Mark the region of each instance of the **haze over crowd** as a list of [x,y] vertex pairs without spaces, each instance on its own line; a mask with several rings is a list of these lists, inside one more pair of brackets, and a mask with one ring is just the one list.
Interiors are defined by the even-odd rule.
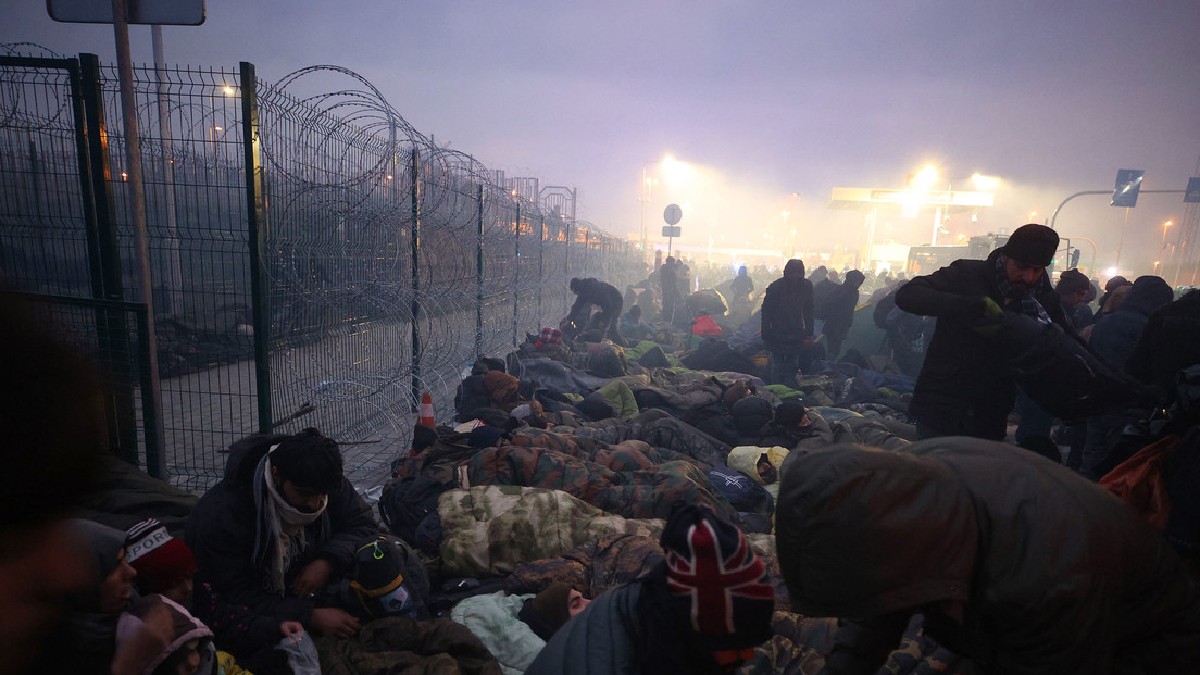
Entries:
[[[940,188],[962,189],[974,173],[1000,178],[995,207],[952,217],[945,238],[1009,231],[1025,221],[1043,222],[1061,200],[1078,191],[1110,189],[1119,168],[1145,169],[1144,190],[1182,190],[1189,176],[1200,174],[1200,83],[1193,70],[1200,57],[1200,4],[1185,0],[1139,5],[1110,1],[971,3],[931,0],[902,3],[851,2],[613,1],[579,7],[546,1],[421,3],[355,0],[334,4],[301,0],[207,0],[207,21],[201,26],[164,28],[168,63],[235,66],[238,61],[253,61],[263,79],[274,80],[305,66],[331,62],[370,79],[417,130],[509,174],[579,187],[579,215],[616,234],[637,236],[641,218],[656,235],[665,203],[684,205],[683,244],[722,246],[722,237],[763,248],[782,248],[795,227],[801,250],[859,247],[865,241],[861,212],[827,209],[832,187],[897,187],[927,163],[938,167]],[[7,0],[0,9],[0,42],[33,42],[59,53],[95,52],[111,63],[114,40],[109,26],[54,23],[41,0]],[[1163,221],[1187,219],[1181,195],[1144,194],[1128,216],[1121,266],[1145,274],[1181,228],[1163,232]],[[1095,240],[1100,268],[1111,264],[1127,214],[1101,196],[1076,199],[1056,221],[1062,234]],[[889,218],[875,237],[913,244],[929,242],[931,212],[913,219]],[[149,28],[131,28],[135,61],[151,60]],[[660,166],[665,155],[687,164],[689,176],[670,178]],[[640,202],[643,175],[658,181]]]

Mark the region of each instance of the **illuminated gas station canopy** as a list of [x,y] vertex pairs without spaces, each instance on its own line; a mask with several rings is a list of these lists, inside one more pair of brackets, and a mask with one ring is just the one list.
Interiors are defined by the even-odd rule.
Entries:
[[873,188],[833,188],[829,208],[844,209],[860,209],[876,207],[881,205],[942,207],[949,210],[958,207],[965,209],[994,206],[995,193],[978,191],[903,189]]

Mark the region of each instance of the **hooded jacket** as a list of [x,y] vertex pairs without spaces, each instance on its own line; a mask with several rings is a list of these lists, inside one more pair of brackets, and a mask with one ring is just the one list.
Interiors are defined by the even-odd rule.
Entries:
[[87,589],[67,599],[68,613],[62,626],[53,632],[56,647],[48,644],[42,660],[32,672],[41,673],[108,673],[116,650],[116,630],[119,613],[107,613],[101,610],[99,590],[102,583],[118,566],[118,555],[125,545],[126,532],[90,520],[74,519],[73,523],[81,534],[91,556],[85,563],[90,570],[92,582]]
[[951,639],[926,625],[934,639],[948,643],[993,673],[1084,673],[1137,672],[1137,665],[1155,664],[1163,672],[1184,672],[1200,660],[1200,593],[1162,537],[1112,495],[1063,467],[1011,446],[975,438],[934,438],[893,452],[843,444],[807,453],[792,453],[784,465],[776,522],[778,554],[793,608],[801,614],[869,619],[895,613],[927,611],[946,602],[962,603],[965,617]]
[[[970,435],[999,440],[1005,436],[1008,413],[1012,410],[1015,396],[1014,378],[1010,367],[1000,358],[995,343],[972,330],[973,312],[985,296],[1004,308],[996,265],[1001,252],[995,251],[985,260],[958,260],[929,275],[915,277],[896,291],[896,306],[904,312],[938,318],[923,365],[915,386],[910,411],[918,420],[940,431],[963,428]],[[1053,322],[1071,332],[1057,295],[1050,286],[1049,278],[1044,272],[1033,294]]]
[[197,675],[209,675],[215,672],[216,655],[211,642],[212,631],[192,615],[183,607],[171,600],[158,594],[151,594],[133,604],[130,610],[121,615],[117,624],[117,641],[121,642],[132,639],[142,626],[145,618],[157,607],[162,607],[171,619],[171,637],[158,656],[145,666],[144,674],[149,675],[175,653],[192,640],[208,640],[207,644],[203,645],[200,651],[201,660]]
[[761,314],[762,324],[761,333],[764,344],[769,351],[784,352],[798,352],[803,348],[805,340],[813,336],[813,284],[804,277],[804,266],[802,261],[793,258],[786,263],[783,277],[772,282],[765,291]]
[[[253,495],[253,479],[257,466],[270,447],[284,437],[262,435],[233,444],[223,480],[202,496],[186,523],[185,538],[197,561],[195,610],[198,618],[213,629],[219,645],[240,657],[279,641],[278,623],[288,620],[309,624],[314,606],[314,600],[268,591],[266,562],[253,559],[258,518]],[[285,573],[285,586],[289,588],[297,573],[313,560],[324,559],[333,564],[332,580],[350,573],[356,549],[380,532],[369,507],[343,475],[340,486],[328,494],[328,503],[322,515],[305,529],[306,547]]]
[[1104,361],[1117,370],[1124,370],[1148,321],[1151,314],[1172,301],[1174,294],[1163,278],[1152,276],[1142,276],[1135,281],[1125,301],[1114,311],[1101,317],[1096,323],[1090,338],[1090,346]]

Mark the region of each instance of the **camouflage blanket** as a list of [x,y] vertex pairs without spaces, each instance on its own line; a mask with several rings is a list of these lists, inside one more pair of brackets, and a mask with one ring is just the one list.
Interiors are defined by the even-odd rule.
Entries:
[[709,507],[731,522],[739,522],[736,512],[726,499],[714,489],[705,472],[695,464],[681,461],[670,461],[639,470],[629,470],[633,463],[648,464],[638,460],[636,450],[628,449],[615,453],[598,453],[591,460],[552,450],[514,446],[482,449],[465,464],[466,486],[489,485],[511,485],[562,490],[604,511],[630,518],[666,518],[670,513],[672,503],[678,500]]
[[519,563],[505,580],[504,590],[514,594],[539,592],[556,581],[563,581],[592,599],[607,589],[632,581],[663,559],[663,553],[656,537],[628,534],[620,534],[589,541],[554,558]]
[[658,538],[664,521],[657,519],[637,520],[606,513],[562,491],[514,486],[482,486],[450,490],[440,496],[438,510],[445,535],[440,549],[443,572],[459,576],[483,577],[511,573],[520,562],[555,558],[586,543],[617,535],[634,534]]
[[448,619],[437,619],[418,621],[400,617],[386,617],[365,624],[357,636],[347,639],[324,637],[316,640],[322,674],[332,675],[501,675],[501,670],[496,660],[477,637],[467,628]]
[[[556,558],[519,563],[504,583],[505,590],[511,593],[536,593],[557,581],[562,581],[581,591],[587,598],[594,598],[606,590],[630,582],[651,569],[664,557],[657,537],[634,535],[615,535],[586,543]],[[775,591],[776,610],[783,611],[790,607],[786,585],[783,580],[774,551],[774,538],[769,535],[747,535],[751,546],[764,561],[771,584]]]
[[[737,670],[738,675],[765,675],[769,673],[783,673],[791,675],[816,675],[825,666],[825,655],[832,649],[838,619],[806,617],[788,612],[777,611],[773,620],[774,636],[771,640],[756,648],[754,656]],[[979,672],[972,663],[939,646],[936,642],[923,633],[923,616],[915,615],[905,632],[898,648],[890,654],[887,661],[876,675],[924,675],[938,673],[969,675]]]
[[606,420],[596,423],[582,424],[571,429],[576,439],[589,438],[602,443],[614,444],[630,439],[641,440],[658,449],[682,454],[708,466],[725,463],[730,446],[662,410],[647,410],[628,423],[615,420]]
[[[575,427],[554,427],[552,431],[530,427],[522,427],[512,431],[510,443],[515,446],[547,449],[598,462],[615,470],[631,470],[647,468],[664,462],[681,460],[698,462],[688,454],[669,449],[653,447],[644,441],[630,437],[608,440],[586,434],[580,435],[574,432],[588,427]],[[630,426],[614,418],[595,423],[613,431],[621,427],[629,430]],[[628,468],[618,468],[609,463],[616,461],[628,462]],[[610,438],[627,436],[623,431],[604,435]],[[601,459],[607,456],[614,458],[609,460]]]
[[907,446],[911,442],[896,434],[889,425],[878,419],[861,415],[845,409],[828,407],[816,407],[808,409],[809,415],[813,422],[814,436],[800,442],[799,447],[805,449],[815,449],[836,443],[850,442],[887,449],[899,449]]

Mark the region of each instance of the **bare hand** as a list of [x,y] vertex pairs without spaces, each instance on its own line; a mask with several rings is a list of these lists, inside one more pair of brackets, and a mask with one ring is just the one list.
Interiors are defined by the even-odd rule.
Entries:
[[283,637],[290,637],[304,632],[303,624],[297,621],[282,621],[279,626],[280,632]]
[[318,559],[305,566],[294,581],[292,591],[299,597],[307,597],[315,593],[327,584],[332,573],[332,565],[328,560]]
[[342,610],[334,608],[319,608],[313,610],[310,626],[314,631],[326,636],[342,638],[348,638],[357,633],[360,627],[359,622],[357,618]]

